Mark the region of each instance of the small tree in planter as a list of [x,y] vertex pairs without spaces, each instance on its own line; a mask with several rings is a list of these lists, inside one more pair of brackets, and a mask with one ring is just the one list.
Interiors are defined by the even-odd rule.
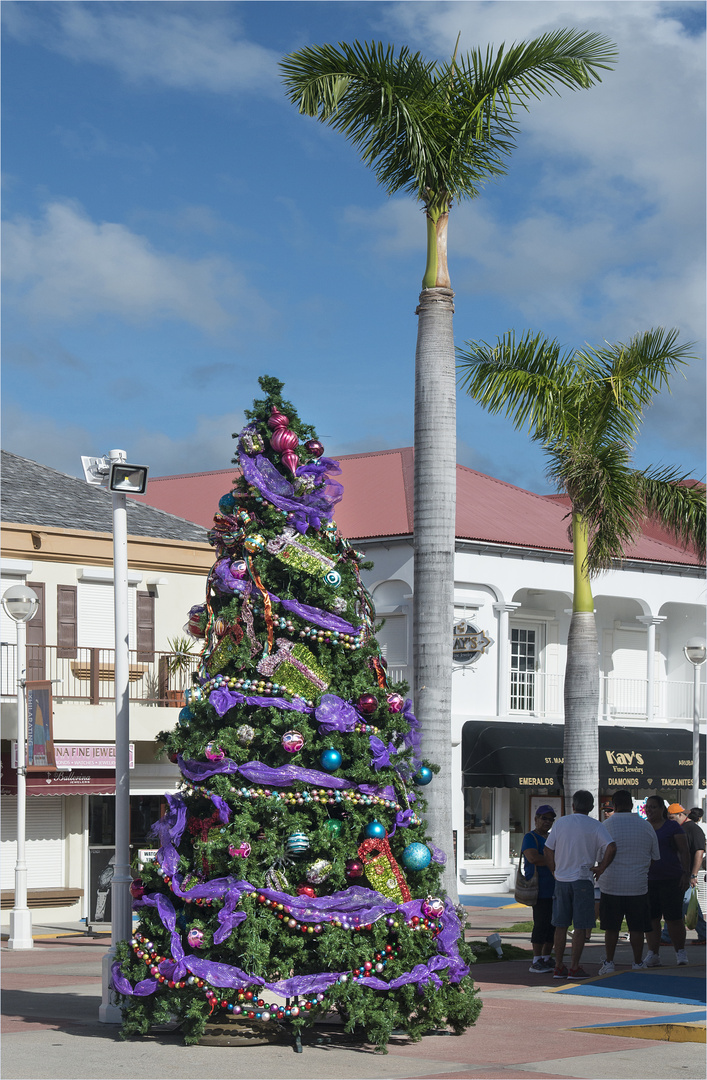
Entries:
[[166,692],[167,699],[177,705],[183,704],[184,694],[190,683],[190,677],[195,656],[195,640],[190,637],[175,636],[166,640],[170,653],[167,658],[167,670],[170,677],[175,677],[178,684],[175,688],[169,686]]

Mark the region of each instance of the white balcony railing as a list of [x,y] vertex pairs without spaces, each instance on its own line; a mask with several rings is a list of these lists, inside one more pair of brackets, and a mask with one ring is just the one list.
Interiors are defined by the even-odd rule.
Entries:
[[[115,651],[110,649],[77,648],[71,657],[59,657],[56,646],[27,646],[27,680],[51,680],[54,702],[81,701],[91,704],[114,700],[114,673]],[[129,659],[129,693],[131,701],[148,705],[179,706],[183,705],[183,690],[191,685],[191,673],[197,669],[199,660],[198,652],[186,661],[185,670],[171,673],[169,669],[173,653],[157,652],[146,655],[131,649]],[[14,644],[0,643],[0,698],[16,697],[16,648]]]

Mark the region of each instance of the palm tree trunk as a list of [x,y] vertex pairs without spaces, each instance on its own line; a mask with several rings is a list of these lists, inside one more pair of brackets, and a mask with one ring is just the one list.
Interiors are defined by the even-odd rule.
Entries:
[[415,384],[414,531],[414,589],[413,656],[415,710],[421,725],[423,752],[429,760],[440,765],[440,772],[423,792],[428,800],[427,820],[432,841],[448,855],[442,884],[452,902],[459,902],[452,846],[451,698],[456,483],[456,414],[455,357],[453,335],[453,291],[443,288],[427,288],[420,295]]
[[598,805],[598,732],[599,676],[598,641],[591,588],[586,562],[588,542],[587,524],[578,512],[572,513],[574,585],[573,611],[568,638],[564,691],[565,720],[564,725],[564,760],[563,781],[566,809],[569,813],[572,795],[579,789],[589,790]]

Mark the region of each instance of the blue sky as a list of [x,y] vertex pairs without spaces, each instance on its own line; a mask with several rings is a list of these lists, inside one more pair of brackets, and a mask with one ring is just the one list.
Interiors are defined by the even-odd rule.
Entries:
[[[598,87],[532,103],[506,177],[451,212],[448,261],[456,295],[455,340],[492,339],[510,329],[543,331],[570,346],[622,339],[655,325],[676,326],[701,356],[648,413],[636,459],[640,465],[664,462],[704,475],[705,193],[705,6],[701,3],[594,0],[352,3],[336,2],[3,2],[3,346],[3,447],[76,475],[80,459],[118,446],[157,475],[229,467],[236,431],[264,373],[278,375],[303,418],[316,426],[329,455],[412,444],[415,311],[424,265],[424,217],[406,196],[387,198],[341,135],[299,115],[284,95],[276,63],[283,54],[311,43],[377,39],[421,50],[429,57],[449,57],[461,30],[461,48],[527,39],[561,26],[600,32],[618,44],[620,61]],[[541,454],[501,418],[491,418],[459,394],[459,461],[531,490],[548,491]]]

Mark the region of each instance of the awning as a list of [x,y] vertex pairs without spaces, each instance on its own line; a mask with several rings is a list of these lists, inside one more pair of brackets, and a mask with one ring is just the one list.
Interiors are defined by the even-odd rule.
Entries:
[[[560,724],[507,723],[500,721],[469,721],[464,725],[462,740],[462,765],[465,787],[562,787],[564,725]],[[649,788],[692,788],[692,732],[682,729],[632,728],[606,725],[599,728],[599,781],[602,788],[622,787]],[[700,737],[701,787],[705,787],[705,736]]]
[[[59,770],[49,773],[28,773],[26,780],[27,796],[44,796],[85,794],[98,795],[115,795],[115,772],[106,770]],[[10,754],[2,754],[2,774],[0,782],[0,795],[17,795],[17,771],[10,766]]]

